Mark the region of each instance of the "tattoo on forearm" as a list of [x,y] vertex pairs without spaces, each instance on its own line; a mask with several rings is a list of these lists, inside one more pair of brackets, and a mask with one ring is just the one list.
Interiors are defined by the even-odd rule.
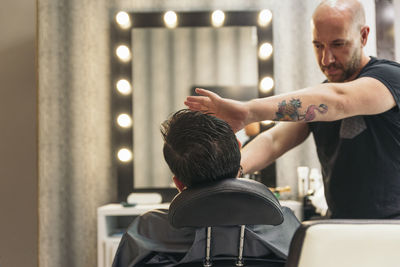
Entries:
[[318,107],[315,105],[311,105],[307,107],[307,111],[303,114],[299,114],[299,108],[301,108],[301,103],[300,99],[296,99],[292,98],[288,103],[284,100],[278,104],[278,111],[276,112],[276,116],[273,120],[280,121],[300,121],[302,120],[307,121],[311,121],[315,119],[316,115],[315,110],[322,114],[327,113],[328,109],[327,105],[321,103]]

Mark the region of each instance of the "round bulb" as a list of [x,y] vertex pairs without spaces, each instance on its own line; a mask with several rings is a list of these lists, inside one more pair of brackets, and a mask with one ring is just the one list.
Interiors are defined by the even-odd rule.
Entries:
[[263,27],[267,26],[270,22],[272,18],[272,14],[270,10],[266,9],[264,9],[259,13],[258,22],[259,26]]
[[273,51],[273,47],[272,46],[270,43],[265,43],[261,45],[259,49],[259,57],[261,60],[265,60],[269,58],[271,55]]
[[118,12],[115,18],[119,26],[123,29],[129,29],[131,26],[131,21],[130,17],[128,13],[123,11],[119,11],[121,12]]
[[274,121],[270,120],[265,120],[260,122],[264,125],[268,125],[272,123],[274,123]]
[[119,126],[123,128],[127,128],[132,126],[132,121],[131,117],[127,114],[123,113],[125,114],[120,114],[117,118],[117,122]]
[[274,80],[270,77],[266,77],[262,79],[260,83],[260,91],[263,93],[267,93],[271,91],[274,85]]
[[116,87],[119,93],[126,95],[130,94],[132,90],[131,85],[126,79],[121,79],[116,83]]
[[175,28],[177,25],[177,14],[175,12],[171,11],[167,11],[164,15],[164,21],[165,23],[168,28]]
[[116,54],[119,59],[124,62],[126,62],[130,61],[131,57],[131,53],[129,48],[125,45],[119,45],[116,50]]
[[219,27],[223,25],[225,18],[225,14],[224,12],[220,10],[217,10],[213,12],[211,18],[213,27]]
[[126,148],[123,148],[119,150],[117,154],[119,160],[123,162],[127,162],[131,160],[132,160],[132,154],[131,150],[130,150]]

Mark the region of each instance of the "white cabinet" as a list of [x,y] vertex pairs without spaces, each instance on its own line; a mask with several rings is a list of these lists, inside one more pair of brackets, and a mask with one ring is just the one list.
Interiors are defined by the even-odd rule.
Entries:
[[99,207],[97,211],[98,221],[97,231],[98,247],[97,246],[98,254],[98,267],[110,267],[119,243],[122,236],[131,222],[139,215],[153,209],[158,209],[162,208],[169,209],[169,203],[163,203],[161,204],[137,205],[133,207],[124,207],[120,204],[110,204]]

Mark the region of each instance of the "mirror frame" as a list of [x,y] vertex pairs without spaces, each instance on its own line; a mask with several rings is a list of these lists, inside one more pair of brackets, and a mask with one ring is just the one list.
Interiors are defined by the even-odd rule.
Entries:
[[[163,196],[163,202],[171,200],[177,190],[173,188],[160,188],[138,189],[134,189],[134,172],[133,155],[131,160],[125,162],[119,161],[117,155],[119,150],[123,147],[129,149],[133,154],[133,122],[131,127],[125,128],[119,127],[116,121],[117,116],[122,113],[132,114],[133,110],[133,96],[120,94],[116,89],[116,84],[118,80],[123,79],[127,80],[130,84],[132,89],[133,63],[132,59],[125,62],[121,61],[116,55],[116,48],[122,44],[126,45],[130,50],[132,56],[132,28],[154,28],[158,27],[162,28],[166,28],[163,18],[167,11],[153,12],[133,12],[125,11],[129,16],[131,23],[130,27],[122,28],[116,21],[116,16],[118,12],[114,10],[110,14],[110,63],[111,101],[112,123],[112,142],[113,159],[112,166],[117,178],[118,201],[126,201],[127,196],[133,192],[161,192]],[[252,10],[248,11],[223,11],[225,15],[225,19],[222,27],[237,26],[252,26],[256,27],[257,33],[257,50],[263,42],[268,42],[273,45],[273,17],[267,25],[260,26],[258,22],[259,13],[263,10]],[[208,11],[174,11],[177,16],[178,22],[176,27],[214,27],[211,22],[211,15],[215,10]],[[274,78],[274,63],[273,54],[265,60],[258,57],[258,88],[260,88],[260,84],[263,77],[269,77]],[[258,89],[259,97],[265,97],[274,95],[274,85],[271,90],[265,93]]]

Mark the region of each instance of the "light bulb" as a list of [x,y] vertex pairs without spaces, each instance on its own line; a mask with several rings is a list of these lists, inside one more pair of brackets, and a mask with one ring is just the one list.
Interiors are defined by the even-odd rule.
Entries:
[[121,79],[116,83],[116,87],[118,91],[119,92],[124,95],[126,95],[130,94],[132,90],[131,85],[126,79]]
[[260,122],[264,125],[268,125],[272,123],[274,123],[274,121],[270,120],[265,120]]
[[118,151],[117,155],[119,160],[123,162],[127,162],[131,160],[132,160],[132,154],[131,150],[130,150],[126,148],[122,148]]
[[128,114],[124,113],[122,114],[120,114],[117,118],[117,122],[119,126],[123,128],[127,128],[131,126],[132,126],[132,120],[130,116]]
[[173,11],[167,11],[164,15],[164,21],[165,23],[168,28],[175,28],[177,25],[177,14]]
[[215,27],[219,27],[223,25],[225,18],[225,14],[224,12],[220,10],[217,10],[213,12],[211,18],[212,25]]
[[115,18],[115,19],[119,26],[123,29],[128,29],[132,26],[130,17],[128,13],[123,11],[119,11],[121,12],[118,12]]
[[264,27],[265,27],[269,24],[272,19],[272,14],[270,10],[266,9],[264,9],[259,13],[258,22],[259,26]]
[[260,85],[260,91],[263,93],[267,93],[271,91],[274,85],[274,80],[270,77],[265,77],[261,80]]
[[271,55],[273,51],[273,47],[272,46],[270,43],[265,43],[261,45],[259,49],[259,57],[261,60],[265,60],[269,58]]
[[131,57],[131,53],[129,48],[125,45],[119,45],[116,50],[116,54],[119,59],[124,62],[126,62],[130,61]]

